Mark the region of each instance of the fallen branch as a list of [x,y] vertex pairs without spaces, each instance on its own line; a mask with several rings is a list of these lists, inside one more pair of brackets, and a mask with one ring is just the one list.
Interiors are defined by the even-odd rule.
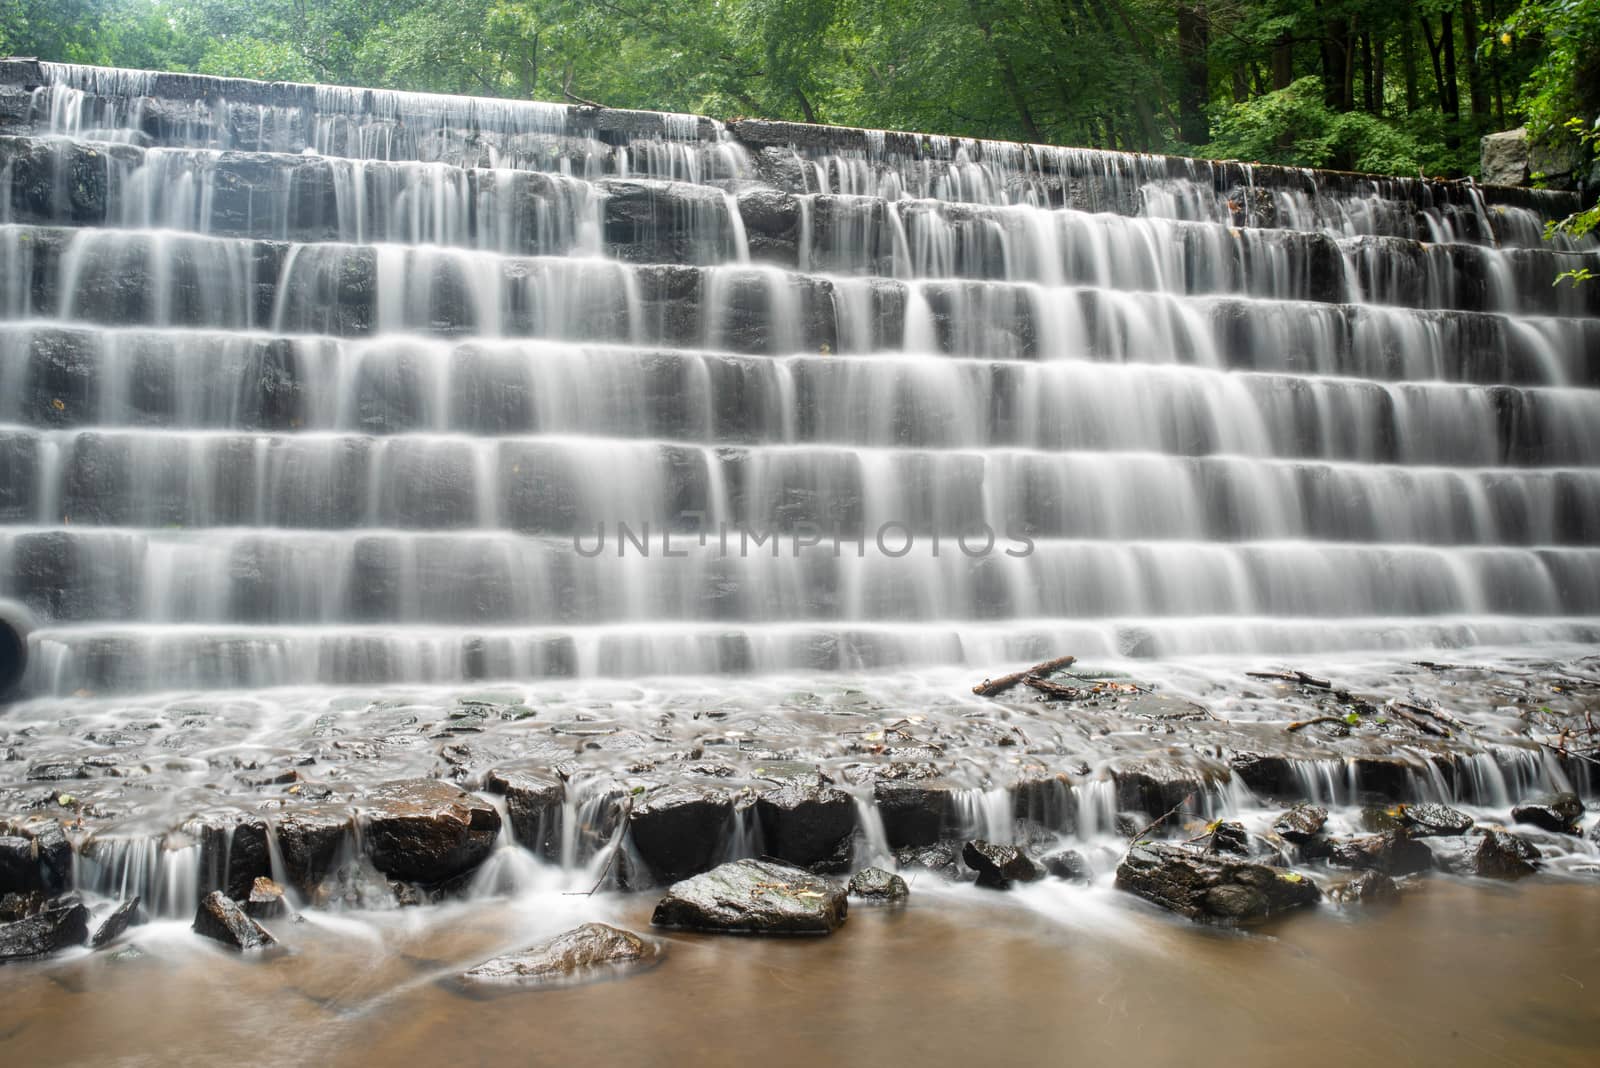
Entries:
[[1088,695],[1083,690],[1037,677],[1029,676],[1022,680],[1023,684],[1039,692],[1052,699],[1061,700],[1079,700]]
[[1389,706],[1389,712],[1423,732],[1440,737],[1450,737],[1450,731],[1420,716],[1412,714],[1401,707],[1401,703],[1395,702]]
[[993,697],[1013,688],[1028,679],[1044,677],[1071,666],[1076,661],[1076,657],[1069,655],[1037,664],[1026,670],[991,680],[986,678],[983,682],[973,687],[973,693],[980,696]]
[[1297,670],[1273,672],[1245,672],[1248,677],[1293,683],[1319,689],[1332,689],[1332,684],[1330,680],[1318,678]]
[[1454,729],[1469,733],[1469,728],[1460,721],[1444,713],[1413,702],[1395,700],[1390,702],[1391,707],[1397,709],[1403,709],[1433,718]]

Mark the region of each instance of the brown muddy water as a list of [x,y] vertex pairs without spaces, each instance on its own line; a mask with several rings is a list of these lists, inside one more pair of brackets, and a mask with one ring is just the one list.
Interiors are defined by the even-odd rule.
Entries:
[[972,888],[918,885],[904,910],[857,906],[844,930],[825,940],[772,940],[672,934],[659,968],[612,981],[475,1000],[451,990],[447,978],[493,953],[593,918],[645,930],[653,897],[608,898],[539,893],[511,900],[372,914],[316,915],[275,925],[287,948],[273,956],[240,958],[202,943],[178,922],[135,930],[138,960],[108,952],[0,971],[0,1064],[134,1065],[277,1063],[370,1066],[435,1061],[461,1065],[556,1064],[762,1065],[1014,1063],[1300,1065],[1328,1064],[1593,1065],[1600,1022],[1600,917],[1591,883],[1547,880],[1507,886],[1434,878],[1390,908],[1342,911],[1330,904],[1251,935],[1202,929],[1168,917],[1110,888],[1030,887],[1004,897]]

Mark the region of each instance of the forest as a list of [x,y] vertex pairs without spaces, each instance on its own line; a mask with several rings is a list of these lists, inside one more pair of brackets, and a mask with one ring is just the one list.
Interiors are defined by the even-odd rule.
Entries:
[[1600,113],[1600,3],[1587,0],[892,0],[13,0],[0,9],[0,53],[86,63],[697,112],[724,118],[753,116],[1408,174],[1462,176],[1476,170],[1480,134],[1522,125],[1556,150],[1574,150]]

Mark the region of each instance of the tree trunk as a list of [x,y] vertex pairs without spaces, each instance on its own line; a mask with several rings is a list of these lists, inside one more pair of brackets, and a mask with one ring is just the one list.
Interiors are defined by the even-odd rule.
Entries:
[[1272,53],[1272,86],[1275,91],[1286,88],[1293,80],[1293,46],[1292,39],[1288,34],[1284,34],[1275,42]]
[[1207,57],[1209,30],[1208,18],[1203,3],[1190,4],[1184,3],[1177,10],[1178,47],[1181,73],[1179,92],[1180,136],[1186,142],[1195,146],[1210,139],[1205,109],[1210,94]]
[[1369,113],[1377,113],[1374,95],[1374,55],[1370,33],[1363,33],[1361,37],[1362,65],[1362,92],[1363,108]]
[[1463,0],[1462,5],[1463,40],[1466,56],[1470,111],[1475,125],[1481,127],[1486,126],[1489,114],[1488,92],[1484,72],[1478,58],[1479,40],[1478,18],[1473,0]]
[[1381,36],[1372,47],[1372,60],[1373,100],[1371,109],[1373,114],[1380,116],[1385,112],[1386,58],[1387,40]]
[[1414,31],[1409,22],[1403,22],[1402,26],[1401,47],[1402,72],[1404,87],[1406,113],[1412,115],[1418,108],[1420,104],[1417,67],[1414,48],[1415,40]]

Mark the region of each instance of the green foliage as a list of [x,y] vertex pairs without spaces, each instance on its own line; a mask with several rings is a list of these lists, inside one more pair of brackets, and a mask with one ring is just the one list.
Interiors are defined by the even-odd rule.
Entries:
[[1339,112],[1325,105],[1322,79],[1313,76],[1297,80],[1288,87],[1230,107],[1214,120],[1215,137],[1201,149],[1202,155],[1290,165],[1324,167],[1391,173],[1418,173],[1427,154],[1415,137],[1398,126],[1363,112]]

